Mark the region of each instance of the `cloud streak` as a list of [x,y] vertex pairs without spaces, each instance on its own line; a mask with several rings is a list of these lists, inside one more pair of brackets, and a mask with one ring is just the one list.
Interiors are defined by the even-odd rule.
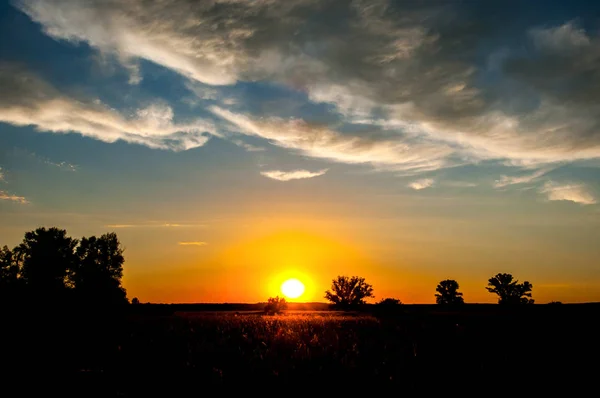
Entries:
[[22,204],[28,204],[29,202],[25,197],[14,195],[9,193],[5,191],[0,191],[0,200],[5,200]]
[[230,111],[219,107],[214,106],[209,108],[213,113],[231,123],[240,133],[264,138],[279,146],[297,151],[302,154],[317,158],[333,160],[338,162],[350,164],[369,164],[390,169],[409,171],[421,171],[434,170],[450,164],[446,157],[455,152],[448,146],[435,145],[423,142],[414,142],[399,140],[376,140],[340,133],[323,126],[308,123],[300,119],[285,120],[280,118],[272,118],[260,119]]
[[434,185],[434,180],[430,178],[426,178],[424,179],[420,179],[412,182],[408,184],[409,187],[415,190],[420,190],[425,189],[430,187]]
[[531,174],[520,176],[510,176],[502,175],[499,180],[494,181],[494,187],[499,188],[505,187],[509,185],[530,183],[549,172],[552,169],[540,169]]
[[126,117],[97,100],[76,99],[62,93],[44,81],[13,64],[0,64],[0,84],[3,88],[0,98],[0,121],[19,126],[35,126],[37,130],[59,133],[76,133],[110,143],[120,140],[132,143],[142,144],[152,148],[176,150],[186,150],[204,145],[208,140],[207,131],[215,135],[214,126],[210,123],[198,120],[183,124],[175,123],[173,111],[168,105],[156,103],[137,110],[132,117]]
[[183,246],[205,246],[209,243],[201,241],[200,241],[182,241],[178,242],[178,245]]
[[207,227],[203,224],[189,224],[167,223],[144,223],[140,224],[108,224],[104,227],[111,228],[175,228],[196,227]]
[[548,181],[540,190],[541,193],[545,193],[549,201],[569,201],[585,205],[589,205],[596,204],[597,202],[596,198],[590,193],[585,185],[581,184],[575,184],[571,183],[561,184],[552,181]]
[[301,179],[305,179],[312,178],[324,175],[329,169],[323,169],[318,171],[313,172],[306,170],[281,171],[279,170],[264,171],[260,173],[260,174],[271,179],[282,181],[287,181]]

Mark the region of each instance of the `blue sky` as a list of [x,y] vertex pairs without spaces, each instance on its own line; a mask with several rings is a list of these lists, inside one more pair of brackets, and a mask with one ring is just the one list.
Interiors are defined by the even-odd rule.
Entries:
[[[250,1],[92,2],[21,0],[0,4],[0,244],[15,245],[26,231],[41,225],[60,225],[76,236],[98,234],[116,228],[127,250],[126,286],[132,293],[161,301],[206,301],[222,299],[207,286],[196,291],[191,281],[185,293],[177,294],[182,276],[157,289],[149,275],[206,275],[209,269],[224,277],[233,267],[217,260],[226,248],[251,237],[276,235],[284,230],[302,230],[309,234],[331,236],[361,250],[369,265],[363,265],[386,293],[424,302],[432,300],[426,286],[437,279],[459,276],[476,301],[487,300],[481,285],[495,272],[511,272],[534,283],[543,298],[579,301],[600,300],[598,261],[600,124],[600,8],[596,2],[444,2]],[[382,269],[395,270],[413,283],[385,281]],[[347,271],[339,263],[327,269],[328,275]],[[248,291],[240,300],[261,300]]]

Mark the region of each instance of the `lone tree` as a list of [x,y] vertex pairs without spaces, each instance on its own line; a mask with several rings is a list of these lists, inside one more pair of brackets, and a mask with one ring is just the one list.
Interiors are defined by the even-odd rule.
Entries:
[[264,309],[267,314],[277,314],[287,309],[287,303],[285,299],[286,298],[281,298],[278,296],[274,297],[273,299],[273,297],[269,298],[267,304],[266,304]]
[[385,306],[385,307],[401,305],[402,304],[401,300],[393,298],[385,298],[376,303],[376,305],[381,306]]
[[364,278],[356,276],[349,277],[347,276],[339,276],[332,281],[331,291],[327,290],[324,297],[336,306],[345,309],[357,306],[365,303],[365,298],[374,297],[373,293],[373,289],[371,285],[365,282]]
[[487,290],[491,293],[497,294],[499,297],[498,304],[533,304],[535,300],[531,299],[532,294],[531,292],[533,287],[531,283],[525,281],[522,283],[518,283],[518,280],[514,280],[512,274],[500,273],[489,279]]
[[444,280],[439,283],[436,288],[436,293],[435,295],[437,304],[448,305],[464,304],[463,294],[458,291],[459,285],[457,281],[448,279],[449,280]]

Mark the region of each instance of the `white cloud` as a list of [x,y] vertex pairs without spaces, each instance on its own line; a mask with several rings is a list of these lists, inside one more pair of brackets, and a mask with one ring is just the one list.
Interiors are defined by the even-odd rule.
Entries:
[[288,181],[298,179],[304,179],[311,178],[323,175],[329,170],[325,169],[313,172],[306,170],[281,171],[279,170],[264,171],[260,173],[260,174],[266,177],[280,181]]
[[0,168],[0,182],[5,182],[5,176],[3,171],[1,167]]
[[415,190],[420,190],[425,189],[430,187],[434,185],[434,180],[430,178],[426,178],[424,179],[420,179],[412,182],[408,184],[409,187]]
[[470,182],[464,181],[447,181],[443,182],[443,185],[451,187],[463,188],[467,188],[476,187],[477,183]]
[[189,224],[167,223],[143,223],[139,224],[108,224],[104,227],[111,228],[170,228],[191,227],[207,227],[203,224]]
[[[246,134],[258,135],[280,146],[299,151],[306,155],[347,163],[363,163],[415,171],[433,170],[455,164],[449,159],[458,155],[462,160],[507,159],[516,164],[541,165],[558,162],[600,158],[600,74],[594,72],[600,69],[600,38],[570,22],[555,27],[535,27],[527,32],[510,32],[530,40],[526,57],[508,48],[494,64],[495,79],[486,79],[479,49],[490,45],[489,36],[502,37],[503,24],[484,20],[494,14],[474,16],[456,4],[441,5],[436,2],[368,2],[289,0],[242,1],[224,0],[193,2],[177,0],[150,3],[140,0],[118,2],[65,0],[21,0],[17,5],[55,39],[86,43],[102,53],[116,54],[125,67],[133,70],[133,82],[140,79],[135,68],[139,59],[148,60],[208,86],[232,85],[238,81],[269,81],[306,92],[310,101],[331,103],[347,122],[369,121],[387,130],[389,137],[348,136],[298,121],[245,119],[224,109],[215,112],[237,125]],[[73,130],[111,142],[119,138],[156,147],[173,146],[183,149],[201,145],[207,140],[202,131],[217,133],[203,122],[175,125],[165,111],[166,124],[153,125],[150,120],[125,119],[106,106],[91,107],[60,99],[30,101],[44,106],[17,106],[4,120],[18,125],[33,124],[48,131]],[[220,95],[205,87],[197,95],[227,105]],[[176,133],[176,145],[163,136]],[[509,177],[499,184],[516,182]],[[374,120],[374,110],[381,119]]]
[[60,133],[75,132],[88,137],[111,143],[118,140],[145,145],[153,148],[177,150],[186,150],[204,145],[210,139],[205,133],[217,134],[212,123],[200,120],[196,120],[186,123],[175,123],[172,109],[168,105],[156,103],[137,110],[133,117],[125,117],[113,109],[97,101],[89,101],[72,98],[63,94],[37,77],[26,72],[14,65],[0,63],[0,86],[4,87],[0,99],[0,121],[19,126],[34,125],[38,130]]
[[494,187],[499,188],[504,187],[509,185],[530,183],[549,172],[552,169],[541,169],[531,174],[520,176],[510,176],[502,175],[499,180],[494,181]]
[[574,183],[560,184],[549,180],[541,189],[540,192],[547,194],[548,200],[555,201],[570,201],[586,205],[590,205],[598,202],[593,195],[588,191],[586,186],[582,184],[572,184]]
[[412,171],[422,171],[433,170],[449,165],[447,157],[455,151],[451,147],[422,142],[412,143],[398,139],[394,140],[372,140],[358,136],[342,134],[319,125],[313,125],[298,119],[286,120],[278,118],[256,119],[246,115],[239,114],[217,107],[210,107],[212,112],[233,124],[241,133],[261,137],[270,141],[274,144],[286,148],[296,150],[311,157],[334,160],[339,162],[351,164],[370,164],[397,170]]
[[185,246],[205,246],[209,243],[201,241],[200,241],[182,241],[178,242],[178,245]]
[[24,197],[14,195],[4,191],[0,191],[0,200],[6,200],[23,204],[26,204],[30,202]]
[[251,152],[260,152],[265,151],[265,148],[246,143],[246,142],[237,139],[233,139],[232,142],[233,143],[238,146],[244,148],[246,151]]

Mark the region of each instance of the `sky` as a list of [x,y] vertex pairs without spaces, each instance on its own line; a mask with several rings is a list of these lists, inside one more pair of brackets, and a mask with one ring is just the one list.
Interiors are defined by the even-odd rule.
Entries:
[[17,246],[25,232],[41,226],[65,228],[73,238],[116,232],[125,250],[124,287],[142,302],[260,302],[280,293],[279,285],[288,278],[299,278],[307,290],[297,301],[324,301],[323,295],[336,275],[360,275],[374,286],[375,300],[393,296],[407,303],[433,303],[436,284],[442,279],[457,279],[466,302],[496,302],[496,298],[485,290],[488,279],[501,271],[532,283],[535,302],[600,302],[600,4],[590,1],[554,1],[418,2],[285,0],[128,1],[18,0],[0,3],[0,245]]

